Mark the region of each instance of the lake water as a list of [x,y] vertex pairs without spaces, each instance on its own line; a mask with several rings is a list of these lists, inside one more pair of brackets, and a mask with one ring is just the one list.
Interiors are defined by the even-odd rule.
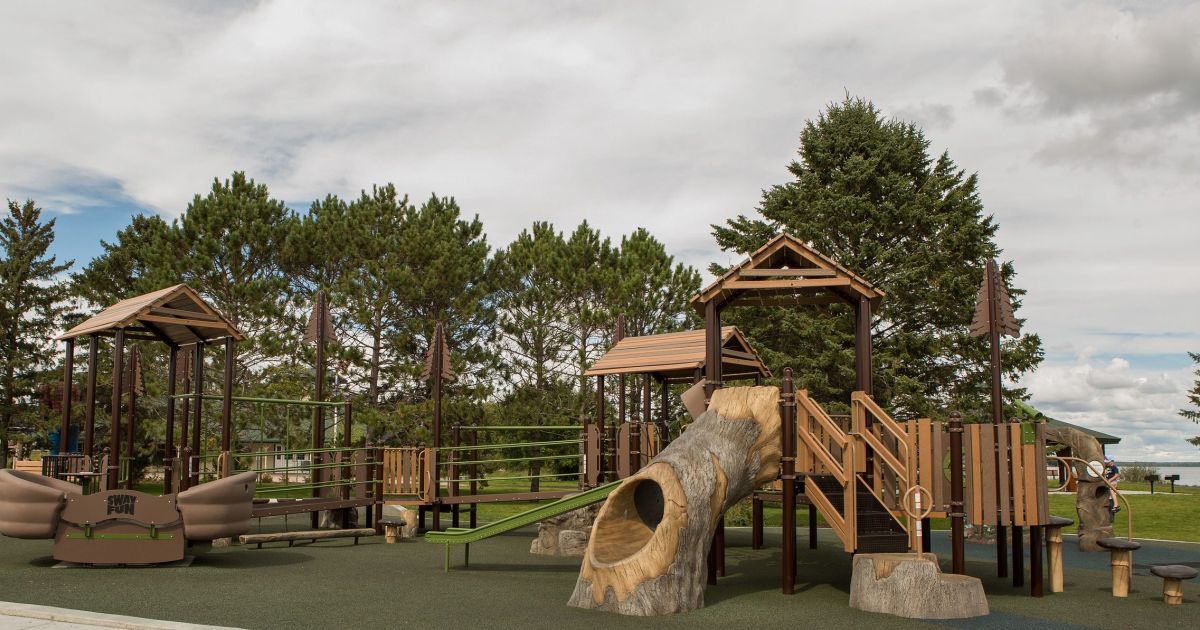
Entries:
[[[1163,479],[1167,476],[1176,474],[1180,475],[1180,480],[1176,483],[1179,485],[1200,486],[1200,467],[1182,467],[1156,466],[1158,473]],[[1169,482],[1164,483],[1169,489]],[[1156,482],[1156,489],[1160,485]]]

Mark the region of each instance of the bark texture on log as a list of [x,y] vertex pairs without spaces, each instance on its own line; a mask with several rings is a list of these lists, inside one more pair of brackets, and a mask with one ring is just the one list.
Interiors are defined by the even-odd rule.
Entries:
[[918,619],[955,619],[989,615],[989,608],[981,581],[977,578],[961,575],[941,573],[935,556],[931,554],[884,554],[863,554],[855,556],[851,583],[850,606],[856,609]]
[[607,499],[597,518],[570,605],[639,616],[669,614],[703,607],[709,545],[723,512],[759,486],[776,478],[781,454],[779,392],[777,387],[740,387],[715,390],[708,410],[642,470],[628,479]]
[[[1110,497],[1108,486],[1099,478],[1091,476],[1082,464],[1075,462],[1071,465],[1077,480],[1076,505],[1079,527],[1078,545],[1081,551],[1090,552],[1106,551],[1095,542],[1101,539],[1113,537],[1112,514],[1109,501]],[[1103,447],[1095,438],[1077,429],[1066,427],[1045,429],[1046,440],[1067,445],[1071,450],[1072,456],[1091,462],[1103,462]]]

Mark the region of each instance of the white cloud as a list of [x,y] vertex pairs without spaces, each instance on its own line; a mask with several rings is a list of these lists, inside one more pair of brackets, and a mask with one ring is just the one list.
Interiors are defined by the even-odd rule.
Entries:
[[1185,393],[1192,384],[1190,369],[1181,369],[1164,372],[1137,368],[1129,361],[1118,356],[1104,363],[1082,354],[1073,365],[1045,365],[1026,380],[1035,406],[1049,416],[1122,437],[1121,443],[1109,449],[1110,453],[1127,460],[1189,461],[1199,459],[1196,449],[1183,440],[1200,433],[1200,428],[1180,417],[1177,411],[1186,404]]
[[[388,180],[420,200],[432,191],[456,196],[468,213],[480,213],[493,244],[502,244],[534,219],[551,219],[566,228],[585,218],[613,237],[646,226],[683,260],[700,268],[737,257],[715,250],[707,225],[756,208],[761,190],[785,180],[804,122],[847,92],[872,99],[887,113],[922,123],[935,152],[947,150],[963,169],[979,173],[982,199],[1001,227],[997,239],[1018,270],[1027,329],[1041,334],[1051,358],[1031,382],[1045,399],[1092,414],[1096,392],[1105,392],[1104,409],[1147,409],[1165,420],[1169,385],[1132,357],[1200,350],[1200,287],[1199,208],[1200,6],[1194,3],[1036,2],[969,4],[939,0],[900,4],[763,2],[745,4],[542,2],[381,4],[265,0],[249,4],[5,2],[0,10],[0,196],[36,198],[48,211],[86,216],[97,206],[129,205],[176,216],[215,177],[244,169],[289,203],[301,206],[328,193],[347,195]],[[1072,358],[1090,348],[1102,357],[1126,356],[1129,366],[1100,363],[1084,372]]]

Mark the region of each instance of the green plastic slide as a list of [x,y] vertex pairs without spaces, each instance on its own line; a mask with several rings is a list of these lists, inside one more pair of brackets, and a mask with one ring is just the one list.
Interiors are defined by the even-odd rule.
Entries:
[[439,532],[427,532],[424,537],[427,543],[440,543],[445,545],[445,570],[449,570],[449,550],[451,544],[464,544],[464,565],[469,564],[469,543],[476,542],[538,522],[547,518],[568,512],[603,500],[620,485],[621,481],[615,481],[558,500],[473,529],[454,528]]

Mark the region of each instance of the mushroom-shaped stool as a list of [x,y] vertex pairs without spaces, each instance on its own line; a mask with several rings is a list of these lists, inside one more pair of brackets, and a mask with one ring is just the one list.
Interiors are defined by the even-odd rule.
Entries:
[[1073,519],[1050,515],[1049,522],[1045,525],[1046,535],[1047,557],[1049,566],[1050,582],[1050,592],[1059,593],[1064,591],[1063,574],[1062,541],[1062,528],[1074,524]]
[[1110,551],[1112,571],[1112,596],[1122,598],[1127,597],[1131,578],[1132,552],[1140,548],[1140,543],[1122,538],[1104,538],[1097,541],[1099,546]]
[[1163,600],[1166,604],[1177,605],[1182,604],[1182,580],[1195,578],[1200,572],[1195,568],[1183,565],[1159,565],[1151,568],[1151,573],[1163,579]]

